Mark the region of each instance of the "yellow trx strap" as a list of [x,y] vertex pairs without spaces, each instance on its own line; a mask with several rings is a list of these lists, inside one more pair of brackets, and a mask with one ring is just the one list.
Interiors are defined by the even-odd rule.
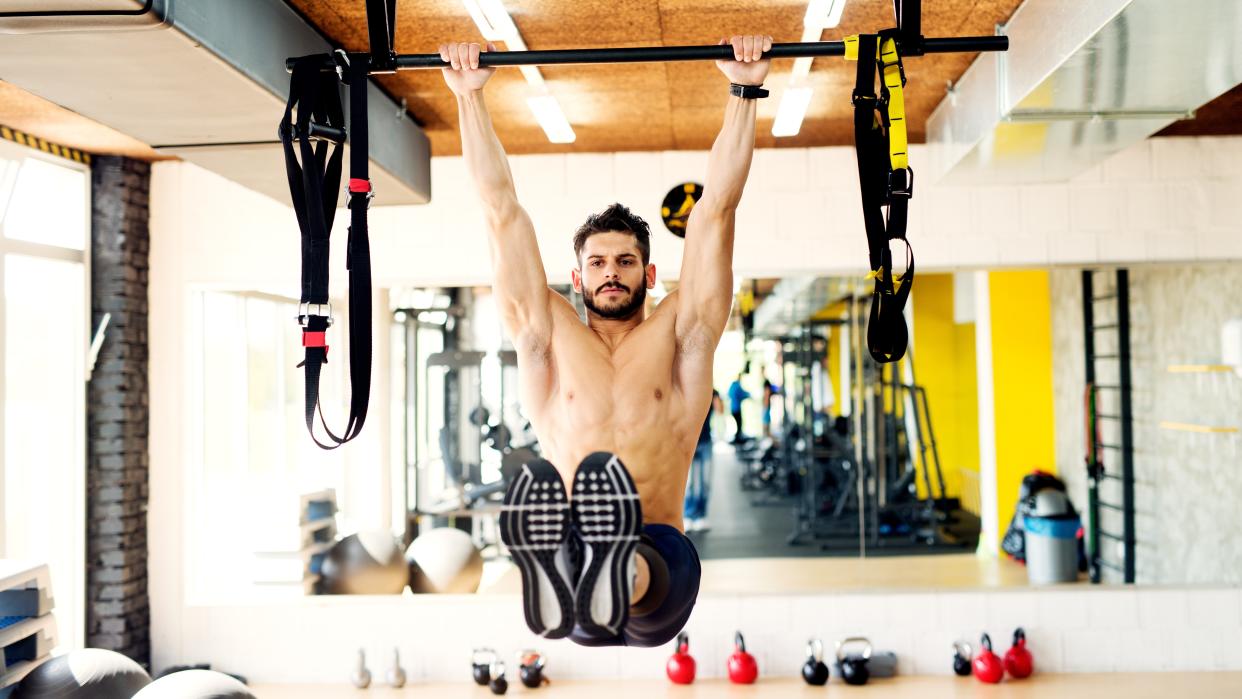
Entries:
[[[889,93],[887,112],[890,126],[889,135],[890,166],[893,170],[908,168],[908,139],[905,118],[903,83],[897,47],[894,39],[884,37],[877,47],[877,59],[881,64],[884,83]],[[845,37],[845,59],[849,61],[858,61],[858,35]]]

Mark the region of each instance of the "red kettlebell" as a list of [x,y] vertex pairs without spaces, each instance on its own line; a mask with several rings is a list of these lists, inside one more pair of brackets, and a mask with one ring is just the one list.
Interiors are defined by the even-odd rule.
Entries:
[[753,656],[746,652],[743,637],[739,630],[735,635],[735,651],[728,659],[727,667],[729,678],[734,684],[753,684],[758,676],[757,664]]
[[995,684],[1001,682],[1004,672],[1001,659],[992,652],[990,637],[985,632],[981,639],[981,647],[979,653],[973,658],[973,675],[982,682]]
[[1013,638],[1013,644],[1004,657],[1004,669],[1013,677],[1019,679],[1029,677],[1033,672],[1033,657],[1027,648],[1024,630],[1020,627],[1015,630]]
[[696,672],[696,663],[693,657],[688,653],[688,635],[682,631],[677,638],[676,652],[668,659],[666,666],[666,673],[671,681],[678,684],[689,684],[693,682]]

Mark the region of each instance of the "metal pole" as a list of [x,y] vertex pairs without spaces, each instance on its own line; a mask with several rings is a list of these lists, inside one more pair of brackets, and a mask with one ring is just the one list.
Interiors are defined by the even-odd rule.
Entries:
[[1132,425],[1130,347],[1129,286],[1127,269],[1119,269],[1116,273],[1116,297],[1118,320],[1118,353],[1120,385],[1120,415],[1124,530],[1123,534],[1125,555],[1124,569],[1125,583],[1132,584],[1136,582],[1136,561],[1134,469]]
[[417,420],[417,399],[419,387],[417,358],[418,354],[417,339],[418,313],[406,313],[403,323],[405,334],[405,367],[406,375],[404,403],[405,417],[403,421],[403,461],[404,466],[403,493],[405,532],[403,542],[407,547],[418,534],[417,519],[410,515],[419,509],[418,494],[419,483],[418,473],[419,455]]
[[894,13],[900,34],[899,45],[905,45],[909,53],[903,52],[903,55],[920,55],[923,50],[921,32],[921,0],[894,0]]
[[1094,357],[1095,353],[1094,336],[1094,289],[1092,271],[1086,268],[1081,275],[1083,302],[1084,352],[1085,366],[1085,399],[1084,404],[1087,453],[1086,458],[1088,496],[1086,542],[1089,578],[1092,583],[1099,584],[1102,578],[1099,529],[1100,516],[1099,499],[1100,466],[1098,460],[1099,450],[1095,435],[1095,374]]
[[377,70],[392,70],[391,60],[394,56],[393,49],[393,44],[395,33],[395,0],[367,0],[366,7],[369,42],[371,53],[371,66]]
[[866,508],[866,480],[868,476],[867,451],[864,443],[865,431],[864,411],[869,417],[870,411],[865,411],[864,402],[862,343],[861,329],[857,304],[856,290],[851,288],[848,307],[851,356],[853,360],[852,401],[851,414],[854,419],[853,439],[855,448],[855,465],[857,482],[859,546],[859,558],[866,558],[866,544],[865,540],[867,529],[865,525]]
[[[652,62],[708,60],[731,60],[734,54],[731,47],[726,45],[572,49],[504,52],[485,52],[480,57],[480,66],[485,67]],[[974,37],[926,38],[918,48],[923,53],[951,53],[1008,50],[1008,36],[978,36]],[[845,43],[841,41],[825,42],[799,42],[774,44],[771,50],[764,54],[764,58],[784,58],[841,56],[845,55]],[[447,65],[437,53],[392,55],[396,70],[441,68]],[[332,70],[335,66],[331,55],[323,55],[323,70]],[[295,58],[286,60],[287,71],[292,69]]]

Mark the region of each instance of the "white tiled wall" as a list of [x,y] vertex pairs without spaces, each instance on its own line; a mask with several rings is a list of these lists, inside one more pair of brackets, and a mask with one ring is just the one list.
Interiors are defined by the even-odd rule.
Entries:
[[[1009,647],[1014,627],[1023,626],[1039,672],[1242,670],[1242,591],[1236,588],[1095,588],[1069,587],[1038,590],[921,591],[783,596],[710,596],[701,598],[686,628],[701,677],[722,676],[735,631],[741,630],[764,675],[797,676],[808,638],[821,637],[830,649],[835,640],[858,634],[870,638],[878,650],[896,651],[902,674],[950,674],[953,640],[977,641],[980,632],[988,631],[999,654]],[[342,682],[348,675],[355,650],[362,646],[378,664],[397,645],[412,681],[465,680],[470,648],[489,645],[509,656],[525,647],[537,647],[547,655],[551,678],[660,678],[671,649],[583,648],[566,641],[544,641],[527,634],[517,596],[446,597],[336,598],[265,607],[187,608],[182,657],[161,656],[156,663],[206,661],[261,682]]]
[[[1242,259],[1242,137],[1155,139],[1141,142],[1065,184],[942,187],[917,179],[908,232],[921,270],[1111,262]],[[867,256],[852,148],[759,149],[738,215],[734,268],[740,277],[862,272]],[[530,155],[510,157],[519,197],[533,218],[550,281],[567,282],[574,260],[570,243],[574,229],[589,215],[615,201],[626,203],[653,225],[652,255],[662,279],[678,277],[683,242],[663,229],[658,207],[669,188],[684,181],[702,181],[708,165],[706,151]],[[484,225],[474,188],[459,157],[433,158],[433,202],[418,207],[376,207],[371,213],[373,272],[377,285],[486,283],[491,277]],[[274,290],[296,291],[297,228],[291,212],[268,199],[251,194],[187,163],[157,163],[161,181],[182,181],[188,198],[185,207],[195,209],[210,238],[185,240],[193,275],[206,281],[252,282]],[[334,240],[343,241],[348,217],[340,215]],[[912,161],[918,170],[922,146],[912,147]]]
[[[908,232],[922,270],[1168,260],[1242,259],[1242,138],[1157,138],[1141,142],[1064,184],[946,187],[918,179]],[[744,277],[806,273],[853,273],[865,267],[866,255],[853,151],[848,147],[761,150],[756,152],[751,177],[738,216],[735,271]],[[682,244],[660,225],[658,206],[667,190],[686,180],[702,182],[707,166],[706,152],[678,152],[512,156],[511,162],[520,197],[535,222],[550,279],[567,279],[571,231],[590,213],[618,200],[653,224],[653,256],[662,278],[677,277]],[[429,206],[392,209],[376,215],[374,248],[387,253],[377,264],[377,276],[384,279],[486,281],[489,268],[473,190],[459,158],[433,158],[433,201]],[[923,149],[914,145],[911,158],[917,172]]]

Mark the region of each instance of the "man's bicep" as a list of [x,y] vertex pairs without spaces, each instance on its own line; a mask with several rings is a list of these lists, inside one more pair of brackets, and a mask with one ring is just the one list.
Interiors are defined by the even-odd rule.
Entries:
[[733,281],[732,260],[735,216],[732,210],[701,209],[697,207],[692,212],[688,223],[679,290],[677,334],[680,339],[692,330],[699,332],[705,331],[717,341],[727,322],[732,302]]
[[532,222],[525,210],[514,202],[511,206],[505,206],[489,217],[490,249],[494,275],[493,288],[497,298],[497,305],[507,332],[516,345],[521,334],[533,333],[545,337],[550,334],[551,326],[549,314],[549,289]]

